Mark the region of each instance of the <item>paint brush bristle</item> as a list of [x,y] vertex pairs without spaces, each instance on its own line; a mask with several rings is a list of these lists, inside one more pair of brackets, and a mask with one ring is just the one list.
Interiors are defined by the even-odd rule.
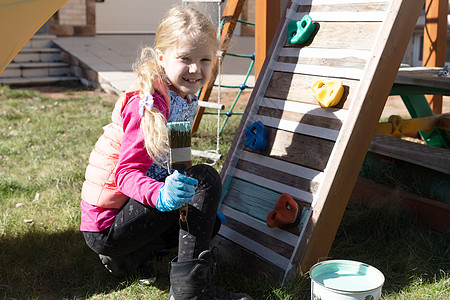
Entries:
[[173,122],[167,123],[168,134],[169,140],[169,147],[172,148],[176,148],[191,147],[191,125],[189,121],[184,121],[186,122]]

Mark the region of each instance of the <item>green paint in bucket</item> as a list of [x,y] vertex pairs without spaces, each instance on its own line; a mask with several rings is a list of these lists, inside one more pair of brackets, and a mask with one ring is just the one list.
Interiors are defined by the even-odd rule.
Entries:
[[310,269],[311,285],[311,299],[314,300],[368,300],[378,300],[381,296],[381,290],[385,279],[383,274],[375,268],[369,265],[360,262],[345,260],[332,260],[319,263],[315,265]]

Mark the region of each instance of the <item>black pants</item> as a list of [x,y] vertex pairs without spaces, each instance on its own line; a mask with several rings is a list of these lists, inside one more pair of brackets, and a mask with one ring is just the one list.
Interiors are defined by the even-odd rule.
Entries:
[[180,222],[179,211],[161,212],[154,208],[145,205],[131,198],[121,209],[115,218],[113,224],[108,228],[100,232],[83,232],[87,245],[96,253],[112,257],[125,257],[132,258],[133,263],[138,265],[152,258],[154,249],[171,248],[178,246],[178,261],[188,260],[196,257],[204,250],[208,249],[210,240],[218,231],[220,227],[220,222],[216,215],[221,196],[222,188],[220,177],[215,169],[207,165],[195,165],[186,171],[186,176],[197,178],[198,182],[193,201],[189,205],[187,222]]

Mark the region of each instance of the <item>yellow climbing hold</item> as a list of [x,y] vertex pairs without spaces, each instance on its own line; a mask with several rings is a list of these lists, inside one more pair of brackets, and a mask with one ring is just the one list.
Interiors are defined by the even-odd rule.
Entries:
[[342,81],[323,80],[319,80],[315,82],[311,88],[316,95],[316,99],[322,108],[331,107],[337,105],[341,99],[343,95],[344,90],[343,86]]

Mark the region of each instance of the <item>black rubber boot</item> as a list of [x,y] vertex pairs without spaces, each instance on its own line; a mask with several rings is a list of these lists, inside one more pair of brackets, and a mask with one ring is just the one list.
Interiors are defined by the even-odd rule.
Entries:
[[176,257],[170,264],[170,283],[169,300],[252,300],[252,298],[246,294],[240,293],[225,292],[214,286],[213,281],[213,276],[215,265],[215,259],[212,251],[206,250],[201,253],[197,259],[180,262],[178,262]]

